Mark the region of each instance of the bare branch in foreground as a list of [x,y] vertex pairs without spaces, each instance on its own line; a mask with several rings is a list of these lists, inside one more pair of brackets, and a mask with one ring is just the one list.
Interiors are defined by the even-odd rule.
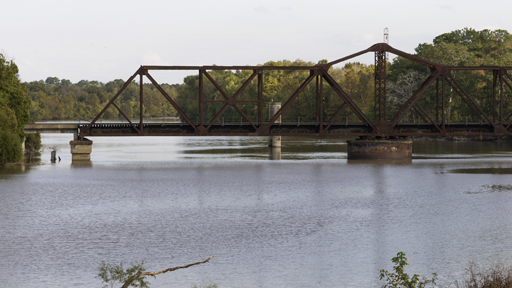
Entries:
[[137,278],[147,276],[151,276],[155,277],[156,275],[161,274],[168,272],[175,271],[175,270],[187,268],[195,265],[202,264],[206,263],[214,257],[212,256],[207,259],[203,261],[189,264],[181,266],[170,268],[156,272],[144,272],[140,271],[138,272],[127,280],[121,288],[128,288],[132,282],[136,280]]

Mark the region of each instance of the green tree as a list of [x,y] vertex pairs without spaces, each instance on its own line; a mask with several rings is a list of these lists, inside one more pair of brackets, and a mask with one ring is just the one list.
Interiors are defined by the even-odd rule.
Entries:
[[47,77],[46,81],[45,79],[45,84],[48,85],[59,85],[60,83],[60,82],[59,78],[55,77]]
[[72,82],[71,81],[66,79],[62,79],[60,83],[61,85],[66,86],[71,86],[72,84]]
[[415,273],[411,278],[404,270],[404,268],[407,264],[408,266],[407,259],[404,252],[398,252],[397,256],[392,258],[392,262],[396,264],[393,267],[394,272],[389,272],[384,269],[380,270],[380,280],[385,279],[387,283],[381,287],[384,288],[423,288],[430,284],[436,285],[435,281],[437,280],[437,274],[433,272],[431,280],[424,277],[420,280],[420,276]]
[[19,161],[22,157],[21,144],[20,138],[17,132],[17,125],[16,118],[12,110],[8,108],[0,101],[0,164]]
[[30,101],[27,96],[26,89],[20,82],[17,76],[18,72],[18,68],[14,62],[6,60],[4,56],[0,53],[0,163],[13,162],[18,161],[22,158],[21,144],[24,138],[24,125],[29,122],[29,117]]
[[26,135],[25,148],[28,150],[33,151],[37,151],[41,149],[41,137],[39,133],[35,134],[28,134]]
[[[453,66],[512,66],[512,36],[506,30],[485,30],[479,31],[469,28],[465,28],[437,36],[431,44],[424,43],[417,46],[415,55],[431,62]],[[488,115],[492,114],[492,71],[458,71],[451,71],[453,77],[470,96],[478,102],[480,106]],[[410,79],[414,75],[414,84],[416,88],[425,80],[430,72],[427,67],[401,57],[396,57],[391,66],[391,73],[389,78],[389,94],[391,100],[396,100],[398,94],[407,89],[405,83],[412,83],[403,79]],[[461,121],[467,116],[474,117],[469,121],[478,121],[477,117],[458,95],[451,86],[446,86],[446,118],[450,121]],[[431,88],[417,101],[432,117],[435,113],[435,88]],[[397,110],[395,103],[390,103],[389,108]],[[405,95],[407,100],[416,89],[410,89],[410,95]]]
[[454,31],[437,36],[433,41],[434,45],[445,43],[458,44],[466,47],[469,52],[474,55],[480,65],[493,66],[510,66],[512,63],[512,35],[505,30],[491,30],[485,29],[481,31],[477,31],[471,28],[464,28],[464,29]]
[[[114,288],[116,285],[125,283],[130,280],[132,281],[128,286],[146,288],[150,283],[145,280],[145,276],[137,276],[146,270],[143,265],[145,263],[136,264],[138,263],[133,264],[128,268],[124,270],[122,262],[118,265],[112,265],[103,261],[98,268],[98,274],[96,277],[106,284],[102,288]],[[134,278],[133,280],[130,278]]]

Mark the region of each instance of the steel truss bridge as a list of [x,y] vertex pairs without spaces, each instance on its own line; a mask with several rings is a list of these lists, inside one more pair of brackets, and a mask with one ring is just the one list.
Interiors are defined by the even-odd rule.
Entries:
[[[331,62],[312,66],[142,66],[128,79],[117,93],[90,123],[79,125],[79,137],[98,136],[286,136],[355,136],[384,138],[389,137],[422,136],[500,136],[512,134],[512,113],[508,116],[506,111],[512,101],[507,99],[505,91],[512,90],[511,67],[456,67],[433,63],[396,49],[384,43],[378,43],[365,50]],[[364,54],[373,52],[375,58],[373,119],[367,116],[344,89],[329,73],[329,67]],[[391,53],[428,67],[430,74],[409,98],[390,115],[386,115],[386,75],[387,53]],[[197,117],[191,118],[152,77],[150,72],[158,70],[193,70],[198,71]],[[267,104],[263,102],[264,88],[264,72],[269,70],[296,70],[309,71],[309,75],[296,88],[282,104],[281,108],[269,119],[263,119],[264,110]],[[161,94],[174,108],[181,119],[181,123],[144,123],[144,92],[143,83],[144,77],[151,82]],[[486,113],[474,96],[465,91],[460,83],[455,79],[454,74],[461,70],[493,71],[492,90],[492,107],[492,111]],[[309,108],[316,110],[316,122],[280,122],[281,114],[286,113],[308,85],[315,85],[316,97],[315,105]],[[253,72],[234,94],[230,95],[216,82],[209,72],[216,70],[248,70]],[[138,76],[139,78],[139,122],[131,121],[115,101]],[[447,117],[447,91],[462,99],[462,103],[470,108],[472,119],[479,119],[471,122],[449,123]],[[324,101],[323,92],[324,80],[341,101],[332,115],[324,119]],[[97,123],[108,108],[114,107],[124,118],[123,123]],[[435,89],[435,116],[433,107],[421,107],[420,102],[428,88]],[[222,100],[210,100],[205,93],[205,80],[209,80],[222,96]],[[257,81],[257,96],[248,100],[239,99],[241,94],[253,81]],[[222,115],[231,106],[240,116],[241,121],[234,123],[224,123]],[[249,102],[257,107],[257,119],[251,119],[237,104]],[[213,117],[206,117],[204,106],[211,102],[221,103],[222,106]],[[404,123],[404,117],[409,113],[415,113],[421,121],[417,123]],[[357,122],[345,120],[341,116],[344,112],[354,114]]]

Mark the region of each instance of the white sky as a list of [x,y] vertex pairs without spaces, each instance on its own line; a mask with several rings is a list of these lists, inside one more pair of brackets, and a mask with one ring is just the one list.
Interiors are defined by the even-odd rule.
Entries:
[[[419,43],[431,43],[435,36],[466,27],[477,29],[505,29],[512,33],[512,0],[446,0],[442,1],[392,0],[385,1],[353,0],[348,1],[320,0],[311,1],[261,0],[257,1],[211,0],[164,1],[156,0],[135,1],[131,0],[46,1],[4,0],[1,6],[0,27],[0,52],[19,65],[21,81],[45,80],[49,76],[70,80],[75,83],[83,79],[107,82],[116,79],[126,80],[142,65],[257,65],[271,60],[296,59],[316,62],[321,59],[334,60],[362,50],[383,40],[383,28],[389,27],[390,46],[412,54]],[[161,83],[182,83],[184,75],[197,74],[196,70],[155,75],[156,80]],[[355,60],[372,65],[373,54]]]

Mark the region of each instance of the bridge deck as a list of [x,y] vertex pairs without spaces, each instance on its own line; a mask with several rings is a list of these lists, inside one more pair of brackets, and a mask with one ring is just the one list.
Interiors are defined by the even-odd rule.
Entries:
[[30,124],[26,124],[24,128],[25,133],[29,134],[42,133],[76,133],[78,130],[79,124],[67,123],[32,123]]
[[[93,124],[84,136],[196,136],[306,136],[375,136],[375,134],[370,126],[362,123],[355,124],[347,123],[333,124],[329,126],[325,125],[322,126],[315,123],[275,123],[274,125],[268,126],[268,130],[259,128],[269,123],[254,126],[248,123],[236,123],[214,124],[208,129],[207,133],[198,132],[197,126],[183,123],[152,123],[144,124],[142,129],[137,125],[132,125],[124,123],[115,123]],[[410,123],[396,125],[391,132],[396,136],[477,136],[508,135],[512,134],[511,128],[505,131],[495,131],[495,125],[487,123],[461,123],[445,124],[443,130],[439,131],[441,124],[437,125],[425,123]],[[79,128],[84,130],[89,125],[80,125]]]
[[[192,125],[184,123],[146,123],[141,130],[140,125],[133,125],[126,123],[95,123],[80,137],[109,136],[280,136],[375,136],[374,132],[370,126],[362,123],[339,123],[328,126],[305,122],[301,123],[275,123],[271,126],[267,122],[254,126],[246,122],[214,124],[205,132],[199,132],[198,125]],[[412,136],[481,136],[512,135],[512,126],[507,129],[495,130],[498,124],[482,123],[456,123],[444,124],[444,129],[442,124],[416,123],[399,123],[389,133],[399,137]],[[89,124],[64,123],[25,124],[25,133],[29,134],[40,133],[73,133],[76,140],[80,131],[84,131]],[[259,129],[266,125],[268,129]]]

